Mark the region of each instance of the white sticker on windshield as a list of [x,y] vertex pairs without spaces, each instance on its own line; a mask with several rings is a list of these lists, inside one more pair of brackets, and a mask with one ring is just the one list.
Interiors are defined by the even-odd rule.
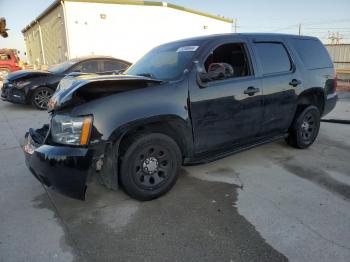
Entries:
[[185,46],[178,48],[179,49],[175,52],[192,52],[196,51],[199,47],[200,46]]

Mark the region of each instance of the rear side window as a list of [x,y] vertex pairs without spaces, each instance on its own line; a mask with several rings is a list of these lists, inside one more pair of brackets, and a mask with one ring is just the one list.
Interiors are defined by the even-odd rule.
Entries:
[[103,71],[107,72],[119,70],[124,70],[128,68],[129,67],[125,64],[121,62],[117,61],[109,60],[107,60],[103,62],[104,64],[104,69]]
[[292,65],[287,51],[282,43],[263,42],[259,43],[254,44],[261,62],[263,73],[265,75],[272,74],[276,74],[291,71]]
[[326,49],[321,42],[317,40],[307,39],[293,39],[293,43],[299,55],[307,69],[313,69],[329,67],[333,67],[333,65],[330,57]]

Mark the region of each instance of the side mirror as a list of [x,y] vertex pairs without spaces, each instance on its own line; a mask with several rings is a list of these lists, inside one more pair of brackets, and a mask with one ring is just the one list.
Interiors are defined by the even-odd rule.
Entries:
[[204,72],[200,72],[199,71],[198,76],[201,82],[206,83],[212,80],[211,79],[211,78],[209,74]]
[[219,80],[232,77],[233,75],[233,70],[232,66],[226,63],[211,63],[208,68],[208,72],[206,72],[205,68],[201,65],[199,65],[198,61],[195,61],[197,71],[197,75],[200,85],[201,83],[203,84],[207,83],[211,81]]
[[195,66],[197,74],[197,81],[199,85],[203,87],[206,85],[203,85],[211,80],[205,69],[202,65],[199,64],[199,61],[194,61]]

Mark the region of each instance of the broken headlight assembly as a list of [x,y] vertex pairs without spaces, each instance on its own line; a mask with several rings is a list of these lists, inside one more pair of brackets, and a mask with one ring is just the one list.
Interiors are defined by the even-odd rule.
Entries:
[[92,116],[73,117],[66,115],[54,115],[51,120],[51,135],[53,142],[61,144],[70,145],[86,145],[88,144],[93,121]]
[[16,82],[14,85],[15,87],[20,89],[27,85],[31,83],[30,81],[18,81],[20,82]]

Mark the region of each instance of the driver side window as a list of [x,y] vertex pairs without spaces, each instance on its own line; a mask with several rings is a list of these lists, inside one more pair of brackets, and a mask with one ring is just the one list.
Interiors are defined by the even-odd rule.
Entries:
[[96,61],[86,61],[79,63],[77,66],[76,65],[72,71],[75,72],[90,73],[94,73],[98,72],[98,62]]
[[247,54],[243,44],[241,43],[227,43],[229,44],[224,44],[214,49],[211,53],[207,58],[204,64],[205,69],[207,73],[209,81],[224,80],[224,79],[242,77],[248,76],[252,75],[251,68]]

